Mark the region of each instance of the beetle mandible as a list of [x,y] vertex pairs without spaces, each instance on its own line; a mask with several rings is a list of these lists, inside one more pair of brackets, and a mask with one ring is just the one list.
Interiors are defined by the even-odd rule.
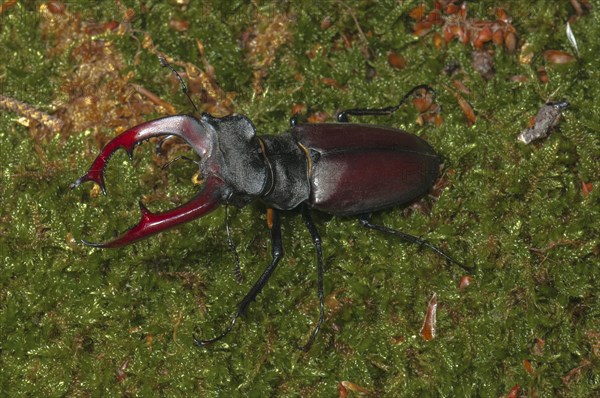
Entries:
[[[417,136],[394,128],[348,122],[348,115],[391,115],[412,95],[421,90],[435,93],[429,86],[421,85],[410,90],[397,105],[378,109],[350,109],[338,113],[338,123],[300,124],[292,117],[290,131],[278,136],[256,136],[254,124],[244,115],[234,115],[218,118],[205,113],[198,118],[186,115],[169,116],[146,122],[131,128],[111,140],[102,150],[86,173],[72,184],[72,189],[87,181],[94,181],[106,195],[103,173],[111,154],[123,147],[131,159],[136,145],[153,137],[164,136],[179,136],[200,156],[199,169],[204,179],[203,186],[194,198],[179,207],[160,213],[151,213],[140,201],[141,221],[115,239],[104,243],[81,242],[88,245],[101,248],[115,248],[129,244],[208,214],[222,204],[241,207],[257,199],[264,203],[272,214],[271,224],[272,260],[238,305],[230,323],[220,335],[207,341],[194,337],[195,345],[206,346],[223,338],[232,330],[238,318],[262,290],[284,254],[279,213],[300,207],[302,216],[314,244],[317,260],[317,284],[319,303],[319,319],[306,344],[300,348],[308,352],[324,320],[323,262],[321,238],[309,211],[313,209],[337,216],[356,216],[364,227],[393,235],[407,242],[427,247],[450,262],[466,267],[424,239],[370,222],[370,213],[407,203],[427,193],[438,177],[440,159],[429,144]],[[190,98],[185,85],[176,71],[161,58],[161,63],[176,73],[185,94]]]

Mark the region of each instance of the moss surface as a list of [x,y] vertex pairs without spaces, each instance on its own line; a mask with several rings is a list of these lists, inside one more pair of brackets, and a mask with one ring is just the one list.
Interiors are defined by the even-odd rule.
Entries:
[[[339,382],[350,381],[378,396],[502,396],[518,385],[521,396],[600,396],[600,106],[600,21],[595,0],[591,10],[570,22],[580,51],[573,63],[556,65],[542,55],[547,49],[575,53],[565,34],[565,21],[576,14],[569,1],[505,2],[518,40],[515,52],[487,42],[495,70],[487,80],[471,64],[472,45],[453,41],[434,46],[441,25],[419,38],[413,35],[415,8],[422,4],[429,13],[434,2],[391,1],[259,2],[133,2],[88,3],[26,3],[3,8],[0,17],[0,94],[30,104],[19,113],[3,107],[0,114],[0,386],[3,396],[337,396]],[[446,160],[442,194],[426,198],[406,211],[394,209],[374,215],[377,222],[425,237],[461,261],[476,267],[469,288],[456,288],[465,271],[446,264],[435,255],[361,228],[357,220],[315,216],[324,246],[328,314],[322,330],[308,355],[293,348],[307,339],[318,314],[314,250],[309,235],[297,213],[282,218],[286,257],[256,302],[226,339],[206,350],[192,346],[192,334],[208,338],[222,331],[237,303],[270,259],[270,242],[263,209],[258,204],[231,211],[230,222],[246,279],[240,286],[234,279],[234,262],[225,240],[224,211],[119,250],[95,250],[78,244],[76,239],[102,240],[138,221],[137,199],[142,198],[154,212],[180,204],[197,189],[190,181],[195,165],[181,161],[161,171],[162,158],[147,144],[137,149],[133,163],[118,151],[107,170],[107,198],[89,183],[73,191],[68,185],[84,172],[106,140],[127,127],[168,113],[169,104],[182,113],[191,111],[174,78],[155,61],[158,52],[170,56],[176,68],[186,71],[193,97],[203,111],[240,113],[251,117],[260,135],[285,132],[294,103],[314,118],[346,108],[391,106],[412,87],[424,83],[435,87],[443,121],[439,126],[416,124],[417,112],[409,105],[392,116],[361,120],[403,128],[427,139]],[[559,126],[547,138],[526,146],[515,139],[546,100],[567,99],[571,104]],[[436,338],[426,343],[419,334],[429,299],[435,291],[438,301]],[[496,21],[495,1],[468,3],[468,21]],[[471,89],[464,96],[475,109],[477,121],[470,127],[457,101],[454,79]],[[36,121],[34,112],[42,112],[64,124],[59,131]],[[133,86],[144,87],[165,101],[161,106]],[[462,68],[450,76],[443,69],[453,61]],[[393,67],[388,60],[391,51],[405,60]],[[169,147],[170,158],[182,153],[180,147]],[[202,70],[208,81],[191,73]],[[544,67],[548,82],[539,81]]]

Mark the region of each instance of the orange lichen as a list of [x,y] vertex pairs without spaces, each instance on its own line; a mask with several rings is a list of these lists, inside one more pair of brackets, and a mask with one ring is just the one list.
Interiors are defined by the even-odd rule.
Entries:
[[126,30],[125,26],[93,22],[83,22],[79,15],[70,13],[67,7],[59,8],[51,4],[42,4],[40,8],[42,36],[50,38],[50,46],[47,52],[47,57],[58,57],[67,52],[75,66],[74,72],[66,77],[60,87],[63,97],[57,108],[56,116],[65,124],[60,133],[66,135],[87,130],[97,131],[101,128],[110,128],[121,131],[129,126],[141,123],[147,114],[163,111],[153,105],[151,101],[136,93],[130,82],[135,76],[131,73],[123,75],[123,56],[119,54],[111,40],[97,40],[97,35],[105,34],[107,30],[112,34],[125,34]]
[[285,14],[263,14],[259,13],[253,26],[245,34],[248,40],[243,41],[248,58],[254,70],[253,75],[253,81],[252,85],[255,92],[259,94],[263,92],[262,83],[263,79],[267,76],[269,67],[272,65],[276,58],[277,50],[282,46],[290,41],[292,37],[289,27],[292,20],[291,15]]

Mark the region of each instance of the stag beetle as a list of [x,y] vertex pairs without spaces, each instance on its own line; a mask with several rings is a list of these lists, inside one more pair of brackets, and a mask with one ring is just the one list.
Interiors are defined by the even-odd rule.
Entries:
[[[320,314],[318,321],[306,344],[298,348],[308,351],[321,327],[324,317],[323,266],[321,239],[311,217],[310,208],[337,216],[356,216],[364,227],[391,234],[405,241],[427,247],[450,262],[466,267],[423,239],[370,222],[370,213],[409,202],[427,193],[438,177],[440,159],[428,143],[415,135],[393,128],[373,125],[348,123],[348,115],[391,115],[412,95],[423,90],[436,94],[429,86],[417,86],[408,92],[397,105],[378,109],[350,109],[338,113],[338,123],[299,124],[296,117],[292,118],[290,131],[278,136],[256,136],[254,124],[244,115],[236,115],[218,118],[205,113],[198,118],[186,115],[169,116],[146,122],[131,128],[114,138],[104,147],[87,172],[72,184],[72,189],[87,181],[94,181],[106,195],[103,172],[111,155],[119,148],[124,148],[132,159],[135,145],[156,136],[179,136],[200,156],[199,168],[204,179],[203,186],[194,198],[179,207],[160,213],[151,213],[140,201],[141,221],[115,239],[104,243],[81,242],[97,248],[114,248],[129,244],[210,213],[221,204],[241,207],[257,199],[269,208],[272,249],[272,260],[239,304],[227,328],[214,339],[204,340],[193,337],[196,345],[205,346],[220,340],[232,330],[238,318],[262,290],[284,254],[279,213],[300,207],[304,222],[311,236],[316,252]],[[185,94],[195,107],[180,76],[161,58],[161,63],[176,73]]]

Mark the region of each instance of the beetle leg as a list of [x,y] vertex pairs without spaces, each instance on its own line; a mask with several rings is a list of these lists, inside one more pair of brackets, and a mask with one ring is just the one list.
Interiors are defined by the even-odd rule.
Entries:
[[427,85],[418,85],[405,94],[397,105],[385,107],[386,108],[375,108],[371,109],[363,108],[357,108],[340,111],[337,115],[338,122],[348,122],[348,115],[361,116],[365,116],[369,115],[373,116],[384,115],[390,115],[396,111],[405,103],[408,98],[416,92],[420,90],[424,90],[431,93],[435,96],[435,90]]
[[214,338],[207,340],[201,340],[194,336],[193,337],[194,342],[197,346],[204,347],[222,339],[232,330],[239,316],[243,314],[249,305],[254,300],[264,287],[284,254],[281,236],[281,224],[279,215],[276,209],[273,213],[273,225],[271,229],[272,249],[272,260],[271,262],[238,305],[237,311],[234,314],[229,325],[221,334]]
[[304,346],[297,346],[301,350],[307,352],[309,351],[319,331],[324,320],[325,307],[324,304],[323,271],[323,267],[322,248],[320,235],[313,222],[310,213],[310,211],[307,206],[302,206],[302,215],[306,226],[312,238],[317,256],[317,267],[318,283],[317,288],[318,292],[320,313],[318,322],[307,342]]
[[454,259],[435,246],[430,243],[426,240],[424,240],[416,236],[396,230],[380,225],[371,223],[369,215],[362,215],[358,217],[362,226],[382,232],[393,235],[405,241],[413,244],[417,244],[421,247],[426,247],[443,258],[449,263],[453,263],[468,271],[472,271],[475,267],[469,267]]

